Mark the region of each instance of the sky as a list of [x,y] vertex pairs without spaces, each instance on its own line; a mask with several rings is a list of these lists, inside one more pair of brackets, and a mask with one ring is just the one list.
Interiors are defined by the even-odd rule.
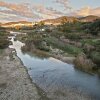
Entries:
[[100,0],[0,0],[0,21],[1,23],[4,22],[22,21],[30,21],[35,22],[33,21],[38,21],[46,19],[51,19],[63,16],[73,16],[78,17],[92,15],[100,16]]

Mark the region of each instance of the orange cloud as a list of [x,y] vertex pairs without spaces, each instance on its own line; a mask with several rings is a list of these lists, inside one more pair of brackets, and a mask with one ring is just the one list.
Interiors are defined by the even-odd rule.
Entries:
[[72,15],[77,16],[84,16],[93,15],[100,16],[100,7],[95,8],[86,7],[82,8],[79,10],[75,11],[69,14],[71,15],[74,16]]
[[[18,15],[29,17],[32,17],[33,15],[33,14],[29,8],[28,5],[24,4],[14,4],[0,1],[0,7],[4,7],[9,8],[12,12],[13,13],[17,14]],[[7,12],[7,11],[6,10],[6,12]],[[9,12],[9,11],[8,10],[8,12]]]
[[43,19],[52,18],[58,17],[62,15],[63,15],[63,13],[52,8],[53,7],[46,8],[42,5],[38,5],[34,4],[33,7],[34,11],[38,13],[42,16]]
[[[59,11],[55,10],[54,9],[49,7],[49,8],[44,7],[44,5],[40,4],[34,4],[36,3],[32,4],[27,4],[29,3],[25,4],[26,3],[21,4],[13,3],[9,3],[1,1],[0,2],[0,7],[5,8],[7,9],[0,10],[0,12],[7,14],[8,14],[9,17],[12,17],[10,16],[11,14],[15,15],[20,18],[25,17],[30,19],[30,18],[34,20],[35,19],[42,19],[53,18],[58,17],[62,15],[63,15],[63,13]],[[0,16],[2,16],[1,14]]]

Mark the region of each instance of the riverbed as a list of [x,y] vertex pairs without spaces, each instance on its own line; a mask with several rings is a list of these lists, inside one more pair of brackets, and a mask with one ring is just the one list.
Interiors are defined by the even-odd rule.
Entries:
[[25,44],[17,40],[18,41],[14,41],[14,37],[10,37],[12,38],[11,40],[13,44],[8,47],[13,48],[16,50],[17,55],[21,60],[28,70],[28,72],[30,76],[32,79],[33,83],[34,83],[40,88],[43,90],[47,97],[48,98],[51,100],[100,100],[100,77],[99,77],[96,75],[89,74],[76,69],[75,69],[73,64],[68,64],[54,58],[50,57],[47,58],[43,57],[41,58],[35,54],[28,53],[24,53],[21,51],[21,47],[25,45]]

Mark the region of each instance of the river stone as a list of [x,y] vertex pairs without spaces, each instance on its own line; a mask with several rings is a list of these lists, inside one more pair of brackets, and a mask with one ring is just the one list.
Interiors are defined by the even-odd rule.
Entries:
[[88,59],[84,53],[80,53],[76,58],[74,62],[75,62],[75,67],[80,68],[78,69],[82,69],[86,71],[88,70],[92,70],[95,66],[95,64],[89,59]]

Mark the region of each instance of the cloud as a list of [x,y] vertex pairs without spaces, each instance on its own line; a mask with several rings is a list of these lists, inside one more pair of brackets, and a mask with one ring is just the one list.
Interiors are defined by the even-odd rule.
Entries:
[[100,16],[100,7],[90,10],[90,14],[94,14],[95,15]]
[[63,13],[54,9],[51,7],[45,7],[41,4],[42,5],[35,5],[37,4],[33,5],[33,7],[34,11],[40,14],[43,19],[52,18],[58,17],[62,15],[63,15]]
[[17,21],[21,20],[32,21],[34,20],[35,21],[39,19],[41,19],[41,17],[37,14],[33,12],[29,4],[27,3],[19,3],[21,4],[13,3],[9,3],[1,1],[0,2],[0,14],[1,12],[0,17],[0,21]]
[[[27,4],[14,4],[0,1],[0,7],[5,7],[11,10],[8,10],[8,13],[14,13],[14,14],[26,17],[33,17],[33,13],[32,12],[28,6]],[[4,13],[5,12],[7,13],[7,9],[6,11],[4,9]]]
[[[11,18],[13,22],[13,17],[14,19],[15,22],[15,19],[18,20],[18,18],[21,19],[24,18],[22,19],[27,19],[31,20],[29,19],[33,20],[31,19],[35,20],[36,19],[37,20],[42,19],[53,18],[58,17],[62,15],[63,15],[63,13],[54,9],[51,7],[46,7],[42,4],[37,4],[33,3],[35,4],[23,3],[18,4],[16,3],[9,3],[1,1],[0,2],[0,7],[4,8],[2,9],[0,9],[0,13],[4,14],[8,14],[6,15],[10,17],[2,16],[6,19],[6,21],[8,17],[8,20]],[[11,14],[14,15],[12,18]],[[15,15],[17,17],[15,18],[14,18]],[[0,15],[1,16],[3,15]]]
[[63,15],[64,13],[60,11],[58,11],[52,8],[53,7],[48,7],[47,10],[48,10],[54,14],[57,15]]
[[[100,7],[96,8],[85,7],[80,9],[76,11],[72,11],[72,13],[70,10],[71,8],[69,2],[71,0],[51,0],[50,2],[54,3],[54,5],[52,6],[50,6],[33,2],[29,1],[31,0],[24,0],[24,2],[23,1],[23,0],[22,1],[22,2],[17,3],[11,2],[13,3],[9,2],[0,1],[0,21],[17,21],[21,20],[34,21],[46,19],[49,19],[58,17],[67,15],[74,16],[87,16],[93,14],[91,15],[95,14],[94,15],[100,16]],[[53,6],[57,4],[59,6],[60,6],[58,10],[56,6],[56,8]],[[70,13],[68,13],[68,9],[70,12]],[[26,1],[28,2],[26,3],[25,3]],[[44,0],[46,1],[48,0]],[[61,6],[61,10],[60,8]]]
[[23,20],[27,21],[27,18],[21,17],[22,16],[17,16],[13,14],[8,14],[1,12],[0,13],[0,22],[6,22],[15,21],[19,21]]
[[69,10],[73,8],[69,6],[69,0],[55,0],[55,2],[63,6],[64,8],[64,10]]
[[91,15],[100,16],[100,7],[94,8],[89,7],[86,7],[82,8],[79,10],[71,12],[69,15],[74,16],[86,16]]

